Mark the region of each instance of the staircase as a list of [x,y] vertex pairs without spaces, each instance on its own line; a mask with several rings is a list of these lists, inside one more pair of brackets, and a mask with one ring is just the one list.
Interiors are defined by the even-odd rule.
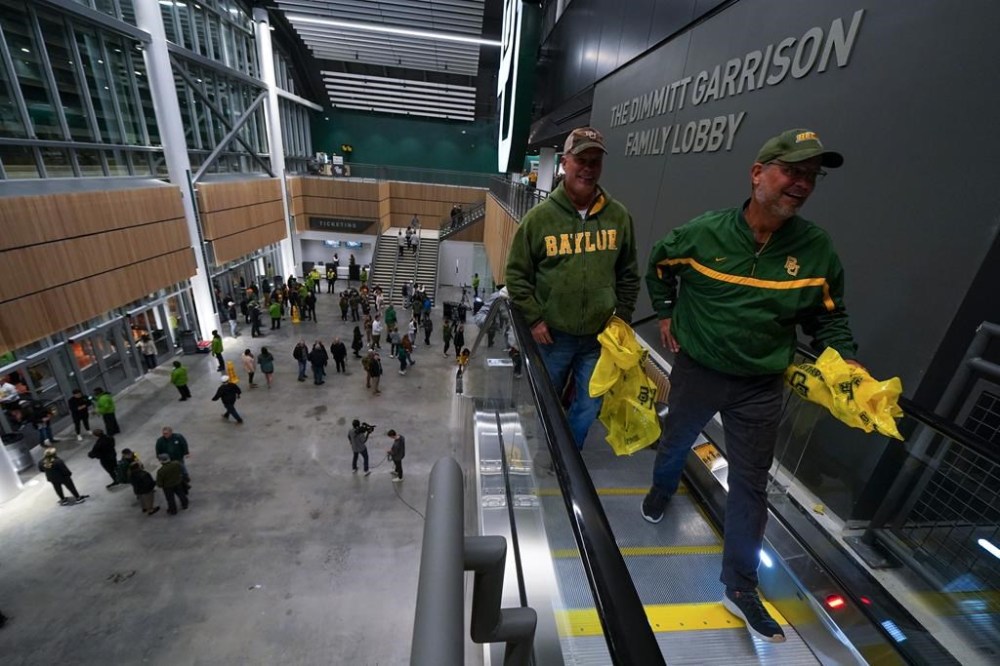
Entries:
[[425,285],[425,290],[432,303],[437,305],[436,294],[438,274],[439,250],[439,232],[435,230],[426,230],[420,229],[420,241],[417,255],[418,261],[415,267],[416,282]]
[[371,295],[374,303],[373,289],[376,285],[381,286],[387,297],[392,289],[392,284],[396,274],[397,248],[397,229],[390,229],[379,237],[374,253],[368,282]]

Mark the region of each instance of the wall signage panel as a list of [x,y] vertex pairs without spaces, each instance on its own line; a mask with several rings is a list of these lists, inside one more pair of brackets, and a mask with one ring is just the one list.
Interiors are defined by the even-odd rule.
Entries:
[[309,216],[308,221],[308,226],[310,230],[334,232],[340,232],[361,233],[368,229],[371,225],[376,224],[378,220],[370,219],[361,219],[318,217]]

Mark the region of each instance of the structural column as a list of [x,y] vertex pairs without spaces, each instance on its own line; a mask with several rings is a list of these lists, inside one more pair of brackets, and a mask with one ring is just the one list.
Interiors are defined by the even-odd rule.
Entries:
[[201,232],[195,210],[190,164],[174,78],[159,3],[147,1],[134,2],[137,27],[149,33],[151,40],[144,50],[144,56],[150,89],[170,181],[180,189],[189,236],[196,260],[196,273],[190,279],[201,339],[210,340],[212,330],[219,328],[219,318],[216,312],[209,274],[207,270]]
[[278,90],[276,82],[271,34],[267,10],[263,8],[255,8],[253,12],[258,60],[261,66],[261,73],[268,95],[265,114],[268,131],[271,168],[280,185],[284,218],[286,223],[287,238],[280,242],[280,250],[282,266],[278,274],[287,275],[291,273],[298,275],[300,270],[298,261],[301,257],[301,245],[289,213],[284,163],[285,165]]
[[551,192],[556,168],[555,163],[555,149],[544,147],[539,149],[538,180],[537,178],[536,188],[542,191]]

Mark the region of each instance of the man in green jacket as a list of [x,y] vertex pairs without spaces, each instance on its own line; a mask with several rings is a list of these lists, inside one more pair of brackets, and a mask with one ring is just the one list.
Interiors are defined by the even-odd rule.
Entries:
[[121,433],[115,414],[116,409],[113,397],[101,387],[94,388],[95,402],[95,408],[97,413],[101,415],[105,425],[104,430],[110,437]]
[[506,283],[511,301],[524,314],[542,354],[549,375],[557,391],[562,391],[571,372],[577,389],[567,415],[576,444],[581,448],[600,407],[600,399],[589,396],[589,382],[601,350],[597,337],[613,314],[630,322],[639,289],[633,222],[625,206],[610,197],[598,184],[606,151],[603,136],[595,129],[586,127],[573,130],[566,139],[562,164],[566,177],[550,196],[525,214],[513,239],[506,269]]
[[771,643],[786,640],[780,625],[770,617],[757,595],[757,568],[767,516],[766,486],[775,446],[782,402],[783,373],[794,357],[797,325],[821,347],[832,347],[848,360],[857,352],[843,301],[844,273],[828,233],[797,215],[827,168],[841,167],[843,156],[825,149],[814,131],[793,128],[767,141],[759,152],[750,172],[752,196],[740,207],[706,213],[677,228],[654,246],[648,263],[647,287],[659,320],[661,343],[675,354],[671,376],[670,411],[657,448],[652,487],[642,503],[643,518],[655,524],[661,521],[667,502],[676,491],[689,449],[712,416],[721,412],[729,470],[722,572],[725,608],[744,621],[752,634]]
[[212,336],[213,336],[210,349],[212,354],[218,361],[218,372],[226,372],[226,366],[222,355],[223,347],[222,338],[217,330],[212,330]]
[[177,388],[181,396],[179,401],[185,401],[192,397],[188,385],[188,370],[178,361],[174,361],[170,377],[171,384]]

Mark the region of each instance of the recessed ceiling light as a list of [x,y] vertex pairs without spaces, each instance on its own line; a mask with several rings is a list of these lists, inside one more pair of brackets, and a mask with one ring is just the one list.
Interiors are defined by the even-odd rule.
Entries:
[[425,38],[430,40],[447,41],[488,46],[501,47],[501,42],[497,40],[492,40],[458,34],[400,28],[386,25],[380,25],[358,22],[343,21],[319,17],[296,14],[287,14],[286,17],[291,24],[302,23],[359,30]]

